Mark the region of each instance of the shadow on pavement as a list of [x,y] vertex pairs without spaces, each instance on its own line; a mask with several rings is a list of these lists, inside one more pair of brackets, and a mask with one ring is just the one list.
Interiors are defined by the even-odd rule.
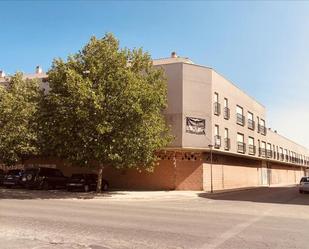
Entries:
[[12,189],[0,188],[0,201],[3,199],[30,200],[28,199],[87,199],[111,197],[117,195],[122,195],[125,193],[109,192],[103,192],[99,194],[95,192],[71,192],[64,190],[32,190],[17,188]]
[[235,201],[256,202],[264,203],[285,204],[305,205],[309,205],[309,194],[299,194],[297,186],[290,186],[286,187],[261,187],[252,189],[242,190],[236,190],[231,192],[219,193],[212,193],[214,194],[206,193],[202,193],[198,194],[199,197],[204,198],[215,200]]

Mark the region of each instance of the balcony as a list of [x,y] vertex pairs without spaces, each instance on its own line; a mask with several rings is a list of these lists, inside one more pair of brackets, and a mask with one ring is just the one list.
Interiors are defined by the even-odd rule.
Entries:
[[249,155],[255,155],[256,153],[256,146],[252,145],[248,145],[248,151]]
[[259,155],[260,157],[264,157],[265,159],[266,155],[266,149],[264,148],[259,148]]
[[248,120],[248,128],[252,130],[256,129],[255,128],[255,122],[253,120],[249,119]]
[[272,158],[272,150],[266,150],[266,154],[267,158]]
[[242,153],[244,154],[246,151],[246,144],[242,142],[237,142],[237,152]]
[[221,107],[220,103],[216,102],[214,104],[214,114],[218,116],[221,114]]
[[224,149],[226,150],[230,150],[230,138],[225,138],[224,141]]
[[227,107],[225,107],[224,110],[224,119],[229,120],[230,118],[230,109]]
[[236,120],[237,124],[244,126],[245,124],[245,118],[242,114],[238,113],[236,115]]
[[266,127],[262,125],[258,124],[258,132],[262,134],[262,135],[266,135]]
[[214,148],[215,148],[219,149],[221,146],[221,136],[217,135],[215,135],[214,138]]

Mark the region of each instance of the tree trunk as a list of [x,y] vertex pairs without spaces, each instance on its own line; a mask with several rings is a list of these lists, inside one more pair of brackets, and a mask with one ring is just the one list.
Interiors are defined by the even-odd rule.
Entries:
[[103,170],[104,168],[102,164],[99,166],[98,176],[97,183],[97,193],[101,193],[102,185]]

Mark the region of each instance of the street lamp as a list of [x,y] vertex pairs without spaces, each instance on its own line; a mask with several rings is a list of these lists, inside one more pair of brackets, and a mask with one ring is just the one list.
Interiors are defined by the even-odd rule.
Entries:
[[208,146],[210,150],[210,166],[211,182],[211,191],[209,192],[213,193],[213,165],[212,165],[213,163],[212,150],[214,146],[211,144],[208,145]]

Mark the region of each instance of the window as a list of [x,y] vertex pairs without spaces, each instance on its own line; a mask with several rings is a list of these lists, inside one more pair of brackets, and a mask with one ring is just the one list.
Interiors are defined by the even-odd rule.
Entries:
[[266,157],[266,142],[262,141],[261,143],[260,152],[260,156],[262,157]]
[[258,124],[258,128],[259,132],[263,135],[266,135],[266,133],[265,120],[261,119],[260,118],[260,122]]
[[228,128],[225,128],[224,133],[224,148],[225,150],[229,150],[230,148],[230,143],[229,132]]
[[284,148],[280,147],[280,160],[282,160],[283,162],[284,158],[283,149]]
[[216,91],[214,94],[214,102],[219,102],[219,95]]
[[247,118],[248,120],[248,128],[252,130],[254,130],[255,124],[253,114],[254,113],[248,112]]
[[228,99],[226,98],[224,98],[224,107],[228,107]]
[[221,146],[221,138],[219,134],[219,127],[220,126],[216,125],[215,126],[214,135],[215,133],[214,140],[214,147],[216,148],[220,148]]
[[215,92],[214,95],[214,114],[219,116],[221,112],[221,107],[219,101],[219,94]]
[[276,148],[274,144],[273,146],[273,158],[276,159],[276,154],[275,151],[276,153]]
[[286,161],[288,161],[288,152],[286,148],[284,151],[285,162]]
[[280,157],[279,154],[279,150],[277,145],[276,148],[277,159],[278,161]]
[[266,154],[267,154],[267,158],[271,158],[272,156],[272,150],[271,149],[272,147],[270,143],[267,143]]
[[230,110],[228,106],[228,99],[226,98],[224,98],[224,119],[228,120],[230,117]]
[[237,134],[237,152],[241,153],[245,153],[246,149],[246,146],[244,142],[244,134],[238,133]]
[[237,105],[236,108],[236,112],[237,124],[244,126],[245,122],[245,117],[243,115],[243,108]]
[[255,142],[254,144],[254,139],[253,137],[249,137],[248,140],[248,153],[251,155],[255,155],[256,151]]

